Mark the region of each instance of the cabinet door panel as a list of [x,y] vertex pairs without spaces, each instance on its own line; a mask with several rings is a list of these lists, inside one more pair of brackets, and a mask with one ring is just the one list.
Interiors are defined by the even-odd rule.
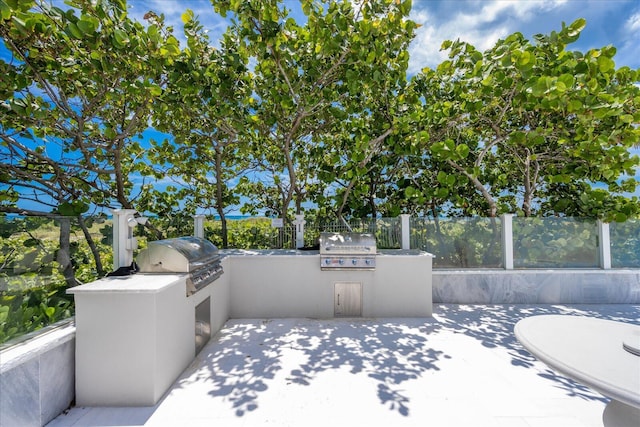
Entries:
[[362,315],[362,282],[336,282],[334,285],[334,315],[337,317],[358,317]]

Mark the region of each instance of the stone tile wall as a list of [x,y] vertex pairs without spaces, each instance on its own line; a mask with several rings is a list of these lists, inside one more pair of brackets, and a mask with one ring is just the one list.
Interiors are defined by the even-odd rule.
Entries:
[[627,270],[478,270],[474,271],[464,270],[433,270],[433,303],[493,304],[640,304],[640,270],[635,269]]
[[46,424],[72,405],[75,394],[75,325],[68,323],[66,325],[7,349],[0,353],[0,427],[39,427]]
[[[489,304],[640,304],[640,269],[620,270],[433,270],[433,303]],[[69,407],[74,400],[75,388],[75,325],[69,324],[0,353],[0,427],[29,426],[43,426]]]

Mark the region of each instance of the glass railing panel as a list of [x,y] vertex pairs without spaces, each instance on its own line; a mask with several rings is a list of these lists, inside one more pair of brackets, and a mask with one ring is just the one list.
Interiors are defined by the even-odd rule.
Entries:
[[0,216],[0,236],[2,236],[2,243],[0,243],[0,290],[7,291],[25,290],[31,288],[47,286],[53,282],[63,279],[55,267],[55,256],[59,246],[59,228],[52,219],[15,216]]
[[394,218],[381,218],[376,221],[376,229],[375,233],[376,237],[376,244],[378,249],[400,249],[402,246],[402,232],[401,217],[396,217]]
[[640,220],[629,220],[622,223],[613,222],[609,226],[610,234],[611,256],[611,263],[613,268],[640,268]]
[[436,257],[433,261],[433,268],[503,268],[502,247],[502,224],[500,218],[455,218],[451,219],[411,218],[410,224],[411,230],[411,248],[421,249],[431,253]]
[[[281,227],[276,227],[272,226],[272,220],[268,218],[246,218],[242,219],[230,219],[226,221],[227,231],[227,248],[234,249],[290,249],[295,247],[295,227],[291,225],[286,224]],[[214,244],[220,248],[224,248],[222,234],[222,224],[220,220],[214,219],[205,222],[205,238],[211,240]]]
[[598,268],[599,262],[597,221],[588,219],[566,218],[513,218],[514,268]]
[[397,249],[401,248],[401,219],[398,217],[394,218],[362,219],[349,220],[347,224],[340,221],[316,223],[310,221],[305,224],[305,245],[310,246],[317,245],[319,236],[321,232],[341,232],[370,233],[375,235],[376,239],[376,244],[378,249]]
[[[81,223],[76,217],[62,217],[50,218],[0,215],[0,304],[0,342],[11,340],[23,334],[39,330],[47,325],[72,316],[74,312],[73,299],[71,295],[67,295],[66,289],[73,284],[87,283],[100,277],[98,265],[101,265],[103,274],[112,269],[111,222],[102,217],[96,218],[84,218]],[[71,266],[64,275],[61,266],[65,263]],[[99,257],[100,261],[96,263],[95,254]]]

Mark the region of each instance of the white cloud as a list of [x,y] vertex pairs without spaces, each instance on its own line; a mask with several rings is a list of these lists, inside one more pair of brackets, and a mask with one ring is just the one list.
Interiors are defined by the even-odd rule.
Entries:
[[205,29],[209,31],[209,36],[212,44],[218,45],[221,37],[228,25],[227,21],[215,12],[209,0],[147,0],[143,1],[129,1],[129,12],[131,17],[141,22],[144,22],[143,16],[149,11],[152,11],[159,15],[162,14],[165,16],[165,25],[173,27],[175,37],[184,43],[182,15],[188,9],[192,10]]
[[640,32],[640,10],[636,10],[634,14],[629,17],[626,22],[624,28],[625,32],[636,37],[637,37]]
[[639,40],[640,28],[640,6],[636,10],[631,12],[621,31],[621,44],[617,48],[616,63],[617,65],[637,63],[640,56],[640,44]]
[[484,5],[478,14],[472,16],[473,19],[480,19],[487,23],[491,23],[507,14],[522,21],[527,21],[535,18],[535,13],[539,11],[543,11],[547,12],[553,10],[566,3],[566,0],[544,0],[536,1],[503,0],[499,1],[482,1],[478,3]]
[[640,58],[640,43],[638,42],[640,39],[640,7],[638,7],[634,10],[630,11],[629,16],[621,27],[617,30],[620,34],[618,43],[612,43],[617,49],[617,53],[615,58],[616,66],[628,65],[633,68],[638,67],[638,58]]
[[409,48],[410,57],[409,68],[409,73],[413,74],[419,72],[424,66],[433,66],[439,63],[446,58],[446,53],[440,50],[441,43],[448,36],[437,32],[438,28],[433,19],[426,10],[414,11],[409,15],[411,19],[422,26],[416,30],[416,35]]
[[499,40],[518,30],[526,22],[535,20],[539,13],[551,11],[567,2],[563,0],[518,1],[514,0],[492,1],[476,1],[465,2],[450,2],[456,7],[439,10],[432,8],[437,3],[415,1],[410,18],[422,26],[416,30],[416,36],[409,49],[411,57],[409,65],[409,73],[416,73],[425,66],[434,67],[446,58],[446,52],[440,52],[440,47],[443,41],[460,39],[473,45],[480,50],[490,49]]

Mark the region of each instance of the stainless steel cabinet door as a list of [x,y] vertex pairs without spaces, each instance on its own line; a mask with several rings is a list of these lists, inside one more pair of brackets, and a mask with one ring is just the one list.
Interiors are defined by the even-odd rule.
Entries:
[[208,297],[195,307],[195,353],[198,354],[211,338],[211,312],[210,307],[211,301],[211,297]]
[[362,315],[362,282],[336,282],[334,285],[334,316],[339,317],[358,317]]

